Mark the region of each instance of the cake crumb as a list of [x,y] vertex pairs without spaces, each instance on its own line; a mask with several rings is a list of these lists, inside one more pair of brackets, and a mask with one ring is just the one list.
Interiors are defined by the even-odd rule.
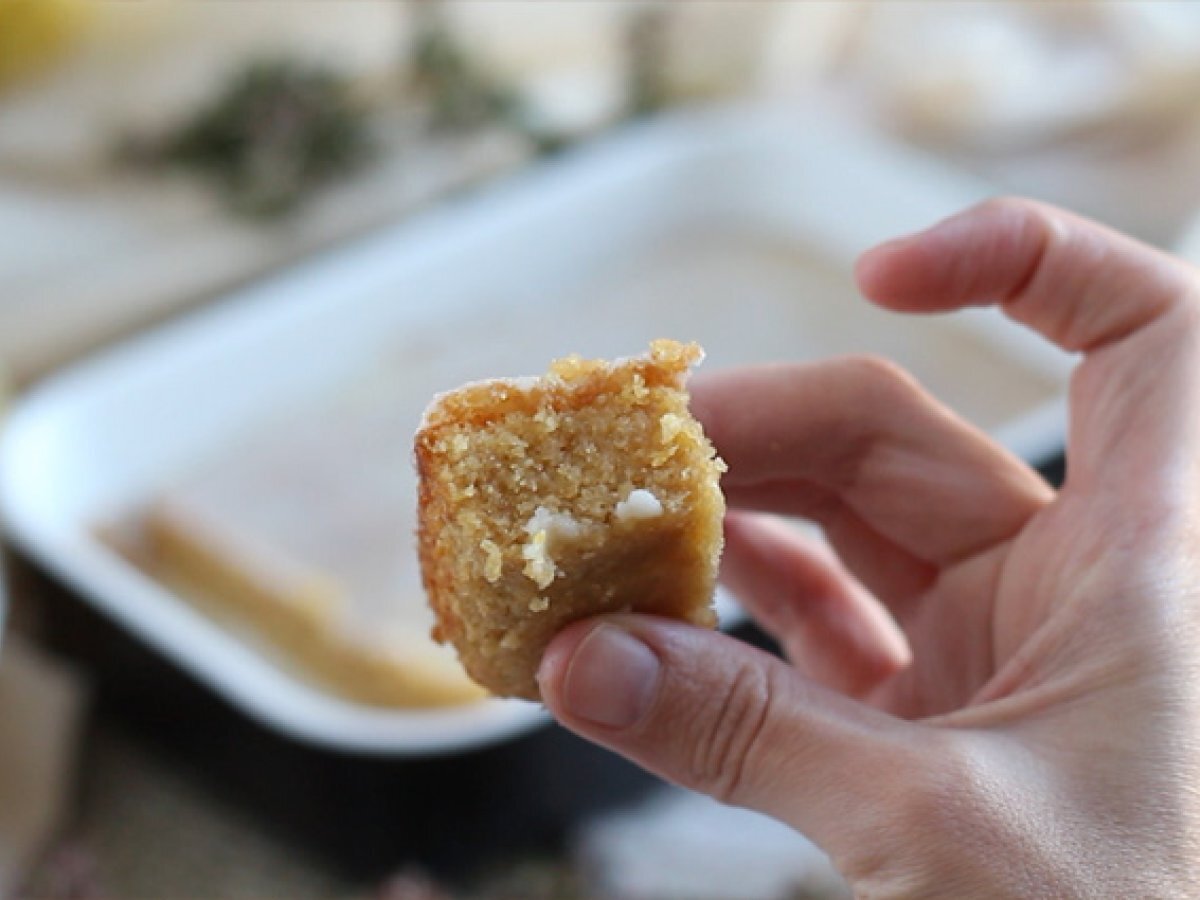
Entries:
[[522,572],[535,583],[539,589],[544,589],[552,583],[557,573],[557,568],[548,550],[548,534],[546,530],[541,530],[531,535],[530,539],[522,546],[522,557],[527,561]]
[[536,613],[546,611],[549,607],[550,603],[548,598],[544,596],[537,596],[529,602],[529,610]]
[[540,408],[534,416],[534,420],[540,423],[548,433],[552,433],[557,430],[559,422],[558,416],[552,411]]
[[685,421],[682,416],[675,413],[665,413],[659,418],[661,440],[665,444],[671,444],[685,431]]
[[486,555],[484,565],[484,577],[490,583],[496,583],[502,575],[502,552],[496,543],[489,539],[485,539],[479,545]]
[[515,650],[521,646],[521,641],[520,636],[516,630],[509,630],[504,634],[499,643],[500,648],[507,650]]
[[531,536],[522,548],[522,557],[527,561],[523,571],[540,589],[547,587],[559,573],[554,554],[564,543],[578,539],[585,531],[583,525],[568,514],[552,511],[544,506],[538,506],[522,529]]

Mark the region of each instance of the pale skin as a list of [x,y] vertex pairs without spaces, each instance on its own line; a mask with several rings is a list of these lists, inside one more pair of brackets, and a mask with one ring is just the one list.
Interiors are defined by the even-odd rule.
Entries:
[[[855,275],[865,297],[900,314],[991,304],[1082,359],[1071,381],[1068,475],[1060,491],[935,401],[903,372],[871,358],[752,368],[696,379],[693,406],[730,469],[723,483],[731,507],[722,577],[788,654],[787,663],[717,633],[645,616],[614,616],[574,623],[551,643],[538,674],[546,704],[563,725],[680,784],[768,814],[801,830],[826,850],[859,897],[1182,897],[1200,895],[1200,275],[1180,261],[1058,209],[1022,200],[994,200],[863,255]],[[834,552],[804,541],[769,514],[799,515],[821,523]]]

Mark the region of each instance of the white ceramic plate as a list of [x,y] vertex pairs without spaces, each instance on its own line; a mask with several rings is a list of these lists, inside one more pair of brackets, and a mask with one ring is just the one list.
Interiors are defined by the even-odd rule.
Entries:
[[[409,360],[414,409],[425,401],[429,383],[450,387],[464,376],[534,373],[561,352],[637,353],[653,335],[701,339],[714,366],[782,356],[799,358],[857,349],[888,353],[920,371],[935,390],[998,402],[969,411],[1029,459],[1061,446],[1067,360],[991,313],[900,323],[854,299],[849,263],[865,247],[959,209],[988,193],[979,183],[830,119],[743,109],[688,113],[639,126],[240,291],[219,304],[68,370],[28,394],[12,412],[0,451],[0,500],[12,539],[86,601],[259,721],[304,741],[342,750],[400,755],[451,752],[498,741],[547,721],[536,704],[499,701],[440,711],[385,710],[353,704],[294,678],[182,600],[129,566],[94,537],[94,524],[120,514],[254,427],[351,383],[380,359]],[[407,464],[408,447],[397,447],[397,464]]]

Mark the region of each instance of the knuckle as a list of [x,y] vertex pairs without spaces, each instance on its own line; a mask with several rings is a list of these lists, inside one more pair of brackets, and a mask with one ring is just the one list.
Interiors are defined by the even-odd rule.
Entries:
[[891,360],[871,355],[856,355],[841,359],[847,381],[851,387],[845,400],[861,413],[855,421],[868,426],[860,429],[859,435],[865,445],[860,448],[862,457],[880,437],[898,427],[897,422],[908,421],[913,412],[923,412],[937,405],[933,397],[924,389],[913,375]]
[[764,736],[771,714],[773,698],[777,693],[768,668],[746,664],[742,666],[700,722],[700,732],[696,737],[687,767],[687,786],[705,791],[721,802],[736,803],[747,789],[751,774],[762,751]]
[[[955,808],[962,805],[963,798],[968,798],[980,782],[980,765],[956,731],[935,731],[924,741],[923,754],[927,763],[922,770],[922,777],[914,780],[911,788],[902,799],[902,812],[905,818],[934,823],[948,815],[953,816]],[[967,801],[968,808],[974,805]]]
[[1014,229],[1016,233],[1023,233],[1035,236],[1042,243],[1052,242],[1062,233],[1061,211],[1050,205],[1024,197],[1008,195],[1001,195],[984,200],[974,208],[975,214],[993,226]]
[[1003,218],[1014,216],[1041,216],[1043,212],[1042,205],[1028,198],[1015,195],[997,195],[982,201],[975,207],[976,212],[983,216]]
[[1006,806],[997,782],[999,770],[989,754],[981,754],[972,741],[955,732],[937,732],[932,747],[928,746],[921,777],[915,779],[899,800],[898,814],[901,822],[913,827],[920,827],[930,839],[924,846],[924,860],[913,860],[914,864],[934,862],[928,858],[949,841],[958,845],[984,851],[989,840],[995,837],[996,822],[989,819],[988,810],[998,812]]
[[854,355],[841,358],[835,362],[844,381],[839,393],[843,404],[857,411],[840,439],[846,450],[829,475],[843,494],[853,490],[874,464],[878,454],[894,444],[891,439],[896,433],[908,430],[915,416],[924,416],[936,403],[911,374],[889,359],[871,355]]
[[987,808],[987,769],[954,733],[933,731],[925,736],[913,758],[896,757],[896,770],[916,773],[916,777],[893,780],[878,796],[878,808],[870,839],[855,841],[838,862],[843,875],[867,895],[890,896],[926,896],[951,862],[945,854],[962,852],[967,846],[984,853],[990,833],[987,820],[978,811]]
[[894,362],[883,357],[867,354],[845,356],[839,361],[846,376],[854,380],[864,391],[888,401],[910,401],[923,393],[916,379],[906,370]]

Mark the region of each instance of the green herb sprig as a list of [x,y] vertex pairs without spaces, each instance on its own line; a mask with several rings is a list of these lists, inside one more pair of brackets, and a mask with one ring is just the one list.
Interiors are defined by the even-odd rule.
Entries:
[[256,218],[276,218],[293,211],[318,190],[359,168],[373,156],[374,148],[365,111],[356,103],[348,79],[327,68],[287,60],[267,60],[253,63],[237,73],[209,105],[164,138],[130,142],[126,156],[138,161],[192,170],[212,179],[235,211]]

